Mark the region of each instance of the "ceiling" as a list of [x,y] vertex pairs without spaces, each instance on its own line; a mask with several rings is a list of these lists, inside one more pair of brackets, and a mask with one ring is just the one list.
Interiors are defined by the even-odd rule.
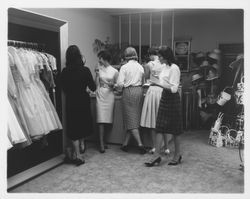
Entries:
[[149,9],[141,8],[97,8],[99,9],[106,13],[110,15],[120,15],[131,14],[146,13],[164,11],[174,11],[179,13],[180,14],[200,13],[209,13],[211,14],[221,12],[221,13],[226,12],[237,12],[241,9],[210,9],[206,8],[205,10],[204,8],[198,9],[200,8],[194,9],[169,9],[163,8],[165,9],[153,8]]
[[137,8],[139,9],[131,8],[102,8],[102,12],[103,11],[111,15],[121,15],[128,14],[145,13],[154,12],[168,10],[170,9],[145,9]]

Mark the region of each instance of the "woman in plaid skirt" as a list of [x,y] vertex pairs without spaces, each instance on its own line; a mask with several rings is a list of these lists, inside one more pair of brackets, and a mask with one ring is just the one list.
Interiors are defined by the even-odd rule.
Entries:
[[[148,152],[152,154],[155,152],[155,141],[156,135],[155,131],[156,125],[156,120],[160,102],[161,97],[163,88],[159,86],[147,84],[145,84],[145,86],[149,85],[149,87],[145,95],[142,111],[141,116],[141,120],[140,125],[145,128],[148,128],[152,141],[152,149]],[[144,67],[145,71],[145,78],[148,82],[151,80],[158,79],[161,72],[164,67],[164,66],[160,61],[158,56],[158,52],[159,48],[155,47],[151,47],[153,48],[149,48],[148,53],[150,60]],[[164,147],[164,152],[167,156],[170,152],[169,149]]]
[[126,134],[125,141],[120,149],[126,152],[128,151],[128,143],[131,135],[131,133],[137,142],[139,150],[141,154],[145,154],[146,151],[141,141],[139,130],[142,105],[143,101],[143,90],[142,86],[144,77],[144,70],[142,66],[137,62],[138,58],[135,48],[129,47],[125,49],[124,55],[127,63],[122,66],[120,70],[117,82],[117,87],[121,89],[123,87],[122,100],[123,117],[124,125],[126,130]]
[[164,66],[164,68],[160,74],[158,80],[151,80],[151,84],[161,86],[163,89],[158,112],[156,123],[156,152],[153,158],[149,161],[144,164],[149,167],[150,167],[160,163],[161,162],[161,158],[160,151],[162,138],[164,141],[165,146],[167,146],[167,134],[172,134],[174,142],[175,148],[174,156],[172,160],[167,165],[177,165],[181,163],[182,157],[180,153],[180,139],[179,135],[183,133],[182,120],[182,112],[181,105],[180,96],[178,92],[178,88],[180,83],[180,71],[178,66],[174,62],[174,56],[172,51],[170,47],[162,46],[159,51],[159,58],[161,62]]

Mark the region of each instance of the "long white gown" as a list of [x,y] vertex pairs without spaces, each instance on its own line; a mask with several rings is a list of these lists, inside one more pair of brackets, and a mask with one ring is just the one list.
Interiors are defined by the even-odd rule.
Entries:
[[7,101],[7,106],[8,114],[7,118],[8,130],[8,136],[11,141],[12,144],[22,143],[26,141],[28,141],[27,140],[22,130],[14,112],[8,100]]

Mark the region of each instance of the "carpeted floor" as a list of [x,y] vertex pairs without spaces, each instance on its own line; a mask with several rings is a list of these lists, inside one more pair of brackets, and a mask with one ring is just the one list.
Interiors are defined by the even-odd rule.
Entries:
[[[172,155],[159,166],[149,168],[144,166],[143,163],[150,158],[150,154],[141,155],[137,153],[136,149],[132,149],[129,153],[122,152],[117,145],[110,145],[105,154],[100,154],[95,146],[89,146],[85,154],[86,164],[79,167],[71,165],[64,164],[24,184],[12,190],[12,193],[30,192],[47,193],[244,193],[244,173],[238,169],[240,163],[237,149],[221,148],[217,148],[207,144],[209,131],[189,131],[182,135],[183,163],[175,167],[168,166],[166,163],[171,159]],[[174,146],[170,145],[170,149]]]

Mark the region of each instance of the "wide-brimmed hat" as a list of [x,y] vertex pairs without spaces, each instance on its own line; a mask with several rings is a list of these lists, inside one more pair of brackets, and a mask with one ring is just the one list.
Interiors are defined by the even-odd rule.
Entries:
[[209,66],[209,62],[206,60],[204,60],[200,66],[201,67],[205,67]]
[[208,73],[207,78],[206,80],[210,81],[218,78],[218,75],[216,71],[211,69],[210,69]]
[[192,82],[202,78],[203,76],[199,74],[194,74],[192,77]]
[[220,54],[222,52],[218,49],[214,49],[213,52],[217,54]]
[[219,70],[219,65],[215,63],[216,64],[212,64],[212,67],[217,70]]
[[215,60],[219,60],[220,58],[218,53],[212,52],[208,54],[208,57],[211,58]]
[[195,58],[199,59],[200,58],[205,58],[206,57],[205,53],[201,52],[198,52],[195,57]]

